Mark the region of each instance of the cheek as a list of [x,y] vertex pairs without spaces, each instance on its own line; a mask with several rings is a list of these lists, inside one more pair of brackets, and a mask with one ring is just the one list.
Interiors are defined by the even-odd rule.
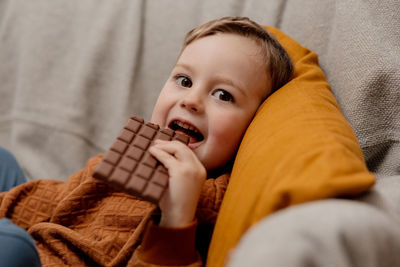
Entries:
[[225,116],[224,119],[214,120],[213,125],[213,129],[209,128],[212,134],[209,133],[207,144],[202,151],[203,157],[201,158],[203,163],[208,170],[216,169],[224,165],[232,159],[235,154],[238,147],[240,143],[243,132],[246,127],[242,125],[238,125],[237,123],[232,123],[232,117],[229,121]]
[[247,127],[248,123],[248,119],[240,116],[229,116],[222,119],[213,121],[213,141],[216,147],[226,147],[225,152],[228,153],[234,153],[241,140],[242,135]]
[[168,113],[168,112],[173,105],[173,101],[172,101],[171,97],[168,96],[167,92],[168,91],[164,88],[161,92],[155,105],[153,109],[151,120],[154,123],[158,124],[163,127],[165,127],[166,120]]
[[164,122],[163,124],[164,119],[162,115],[163,114],[162,110],[163,110],[162,106],[160,106],[158,100],[154,108],[152,113],[151,122],[152,122],[161,126],[164,124]]

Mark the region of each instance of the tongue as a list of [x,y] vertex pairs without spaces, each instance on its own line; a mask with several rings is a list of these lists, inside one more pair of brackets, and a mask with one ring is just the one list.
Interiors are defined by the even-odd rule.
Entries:
[[190,132],[185,131],[181,129],[177,129],[176,132],[177,132],[184,135],[188,136],[190,138],[189,143],[194,143],[198,142],[198,139],[194,136],[190,134]]

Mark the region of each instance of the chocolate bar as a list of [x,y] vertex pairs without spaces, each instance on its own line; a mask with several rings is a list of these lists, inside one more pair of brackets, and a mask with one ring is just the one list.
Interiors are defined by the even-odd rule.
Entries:
[[93,177],[104,181],[110,184],[114,187],[125,192],[157,204],[168,186],[169,177],[167,169],[155,158],[147,151],[155,139],[170,140],[178,140],[188,145],[189,137],[178,133],[168,128],[161,129],[159,126],[150,122],[145,122],[143,118],[132,116],[122,130],[93,173]]

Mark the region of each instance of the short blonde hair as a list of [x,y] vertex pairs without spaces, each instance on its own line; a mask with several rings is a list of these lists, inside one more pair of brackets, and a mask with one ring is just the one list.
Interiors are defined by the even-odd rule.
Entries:
[[254,40],[259,46],[263,55],[267,74],[271,79],[270,90],[271,90],[270,94],[277,90],[290,80],[294,68],[293,63],[287,52],[282,46],[265,28],[246,17],[222,17],[224,18],[209,21],[189,31],[186,35],[181,52],[191,43],[201,38],[221,33],[236,34]]

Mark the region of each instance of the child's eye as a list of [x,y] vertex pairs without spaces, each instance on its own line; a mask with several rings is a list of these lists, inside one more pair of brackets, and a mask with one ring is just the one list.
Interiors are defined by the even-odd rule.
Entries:
[[229,92],[220,89],[218,90],[217,90],[212,94],[220,100],[224,101],[233,102],[234,102],[234,98],[233,97]]
[[192,83],[191,79],[185,76],[180,75],[176,77],[176,81],[179,86],[185,87],[189,88],[192,87]]

